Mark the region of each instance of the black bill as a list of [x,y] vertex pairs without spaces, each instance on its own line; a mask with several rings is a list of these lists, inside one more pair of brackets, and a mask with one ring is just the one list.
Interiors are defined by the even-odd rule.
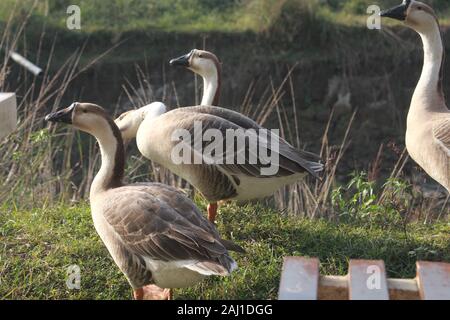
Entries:
[[187,54],[184,55],[177,58],[171,59],[169,63],[172,66],[176,66],[189,67],[190,65],[190,59],[193,53],[193,50]]
[[411,2],[411,0],[404,0],[403,3],[395,7],[382,11],[380,14],[381,17],[385,17],[392,18],[398,20],[403,21],[407,18],[406,17],[407,10]]
[[75,103],[70,106],[66,108],[53,113],[47,115],[45,118],[46,121],[55,122],[60,122],[70,124],[72,123],[72,114],[76,104]]

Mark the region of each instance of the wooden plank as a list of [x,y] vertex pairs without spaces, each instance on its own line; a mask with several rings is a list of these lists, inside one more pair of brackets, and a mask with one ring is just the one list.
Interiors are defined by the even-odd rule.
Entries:
[[[318,300],[349,300],[349,283],[348,276],[332,276],[328,275],[326,276],[320,276],[319,281],[319,287]],[[388,277],[387,281],[389,296],[390,300],[420,300],[419,292],[416,279],[389,279]]]
[[390,300],[420,300],[419,292],[417,283],[416,279],[389,279],[388,277],[387,281],[389,292],[389,296]]
[[384,262],[380,260],[350,260],[348,277],[349,283],[349,296],[350,300],[389,300],[388,290]]
[[420,295],[421,299],[426,300],[450,300],[450,263],[429,262],[423,261],[419,261],[416,263],[417,271],[417,281]]
[[349,300],[348,285],[348,276],[333,276],[327,275],[329,276],[320,276],[319,281],[319,285],[318,300]]
[[0,139],[2,139],[16,129],[17,121],[16,98],[15,93],[0,93]]
[[318,294],[319,270],[319,260],[316,258],[290,257],[285,257],[282,270],[278,300],[317,300]]

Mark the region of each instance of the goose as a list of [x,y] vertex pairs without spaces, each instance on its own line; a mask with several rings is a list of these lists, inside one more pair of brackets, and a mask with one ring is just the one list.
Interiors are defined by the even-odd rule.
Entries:
[[379,13],[383,17],[387,17],[403,21],[409,27],[416,31],[420,36],[423,42],[424,58],[422,73],[413,94],[407,118],[406,147],[412,159],[424,169],[426,173],[450,192],[450,111],[447,107],[444,95],[442,82],[443,78],[444,56],[443,46],[438,19],[433,9],[429,6],[419,1],[405,0],[402,4]]
[[[253,120],[239,113],[226,108],[208,105],[217,102],[220,94],[220,62],[214,54],[204,51],[194,49],[188,54],[176,59],[171,60],[171,65],[182,65],[187,67],[203,76],[205,84],[202,101],[207,105],[184,107],[165,112],[159,111],[142,117],[140,109],[121,115],[115,120],[125,140],[136,137],[137,146],[143,156],[165,167],[177,175],[185,179],[205,197],[209,203],[207,207],[208,219],[215,223],[219,201],[232,200],[249,200],[261,198],[271,195],[284,185],[293,183],[303,178],[308,174],[320,179],[319,173],[323,170],[323,165],[320,161],[320,157],[310,152],[297,150],[286,141],[275,134],[270,133],[270,139],[277,140],[279,151],[269,148],[270,153],[278,156],[279,162],[279,169],[274,175],[266,175],[261,173],[264,166],[261,162],[261,155],[256,155],[257,163],[250,163],[249,158],[253,148],[249,143],[245,143],[240,150],[235,150],[233,157],[240,152],[246,155],[245,163],[224,164],[220,163],[177,163],[172,157],[172,152],[177,146],[180,140],[174,139],[173,134],[181,131],[188,132],[195,136],[195,126],[200,123],[202,132],[212,129],[220,131],[225,146],[231,140],[226,138],[226,133],[229,129],[237,135],[236,140],[248,139],[247,134],[252,135],[251,131],[260,132],[266,130]],[[258,145],[265,142],[263,138],[252,136]],[[202,150],[209,145],[203,141]],[[196,153],[193,147],[190,152]],[[227,153],[223,158],[231,155]]]
[[71,106],[46,116],[46,121],[67,123],[94,136],[99,143],[102,162],[101,167],[93,181],[90,190],[90,203],[92,216],[95,228],[116,264],[128,280],[132,288],[135,299],[143,299],[146,294],[154,298],[170,298],[170,288],[179,288],[194,285],[206,277],[214,275],[227,276],[238,266],[229,254],[228,250],[244,252],[242,248],[233,242],[221,239],[214,225],[206,219],[192,201],[175,188],[159,183],[141,183],[126,185],[122,183],[124,172],[124,148],[121,133],[111,117],[99,106],[87,103],[73,103]]

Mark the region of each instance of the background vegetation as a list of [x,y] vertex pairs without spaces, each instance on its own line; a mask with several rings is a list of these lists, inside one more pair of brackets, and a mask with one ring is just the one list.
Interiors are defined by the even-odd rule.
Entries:
[[[396,23],[384,23],[381,31],[367,31],[365,10],[372,0],[283,0],[208,1],[204,0],[136,0],[78,1],[82,11],[82,30],[69,32],[65,26],[67,1],[1,0],[0,5],[0,91],[17,91],[19,107],[19,129],[0,143],[0,298],[57,298],[130,298],[130,289],[93,229],[88,204],[88,189],[99,164],[98,150],[92,138],[69,128],[45,124],[42,117],[50,111],[80,100],[97,102],[115,114],[159,99],[174,108],[197,103],[201,90],[198,80],[188,72],[167,67],[167,61],[196,47],[214,51],[223,61],[223,92],[221,105],[243,112],[266,126],[281,128],[284,136],[295,145],[321,154],[328,162],[323,182],[305,181],[282,189],[273,197],[257,203],[241,204],[229,203],[220,210],[218,226],[224,237],[235,240],[248,250],[248,255],[236,257],[241,268],[233,277],[211,279],[191,289],[177,291],[176,298],[275,298],[283,255],[318,256],[324,274],[345,274],[349,258],[384,259],[390,277],[414,277],[414,261],[419,259],[450,261],[449,196],[409,160],[404,148],[405,119],[410,98],[421,69],[421,48],[417,35]],[[204,210],[205,201],[184,182],[139,156],[134,145],[130,147],[126,176],[128,181],[162,181],[185,189]],[[38,79],[10,61],[7,53],[12,49],[18,51],[45,69],[45,74]],[[82,271],[82,291],[72,291],[65,287],[66,269],[71,264],[79,264]],[[447,27],[450,15],[450,6],[446,0],[430,0],[440,15],[445,43],[450,43]],[[398,0],[375,1],[385,8],[397,4]],[[445,79],[446,92],[450,87]]]
[[[79,5],[83,12],[83,32],[109,31],[120,32],[133,30],[154,29],[170,31],[229,31],[233,32],[252,31],[261,31],[271,27],[286,3],[299,7],[305,7],[316,15],[339,23],[354,24],[365,20],[366,10],[369,5],[377,4],[384,9],[399,2],[394,0],[303,0],[167,0],[163,1],[153,0],[111,0],[106,3],[100,0],[79,0],[75,2],[68,0],[41,0],[36,6],[34,17],[60,28],[64,28],[67,16],[66,11],[67,7],[73,4]],[[0,5],[0,17],[6,18],[14,5],[18,6],[19,10],[25,10],[34,4],[35,0],[3,0]],[[447,2],[443,0],[427,1],[438,11],[441,18],[446,18],[450,13]]]

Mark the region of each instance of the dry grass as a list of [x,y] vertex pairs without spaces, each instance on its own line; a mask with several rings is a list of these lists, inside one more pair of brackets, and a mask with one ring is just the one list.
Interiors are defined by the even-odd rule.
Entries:
[[[1,46],[6,54],[0,70],[0,91],[15,91],[18,97],[18,129],[0,144],[0,179],[3,183],[3,187],[0,193],[0,202],[18,202],[26,203],[31,200],[30,204],[58,201],[72,197],[79,197],[83,195],[78,192],[73,193],[73,184],[68,182],[76,169],[72,164],[72,150],[76,148],[82,151],[82,144],[79,135],[70,130],[65,132],[58,131],[53,127],[43,122],[43,116],[48,112],[58,109],[62,104],[63,97],[68,93],[69,85],[82,73],[90,68],[114,47],[91,61],[83,67],[79,67],[79,62],[85,48],[81,47],[76,51],[61,65],[56,73],[50,75],[48,71],[52,62],[52,55],[45,63],[45,70],[42,76],[38,77],[31,76],[26,70],[22,70],[16,77],[17,86],[13,88],[7,82],[11,78],[9,52],[16,50],[18,41],[22,39],[22,33],[27,23],[33,9],[32,7],[27,17],[17,31],[12,31],[11,27],[14,14],[12,14],[8,24],[2,36]],[[79,167],[88,169],[82,173],[82,181],[76,190],[82,190],[87,183],[86,179],[92,171],[93,163],[89,161],[88,167],[80,162]],[[88,159],[96,158],[91,147]],[[84,156],[82,152],[79,159],[83,161]]]

